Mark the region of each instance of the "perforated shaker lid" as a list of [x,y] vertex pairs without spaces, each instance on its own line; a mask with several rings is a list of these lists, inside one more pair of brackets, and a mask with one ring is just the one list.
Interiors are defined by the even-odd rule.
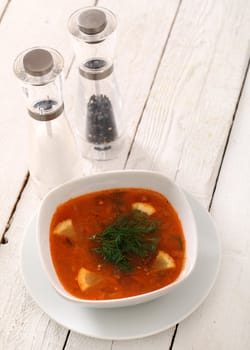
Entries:
[[48,73],[52,70],[54,63],[53,58],[50,52],[44,49],[40,49],[38,48],[30,51],[25,54],[23,58],[23,65],[26,72],[33,76],[42,76]]

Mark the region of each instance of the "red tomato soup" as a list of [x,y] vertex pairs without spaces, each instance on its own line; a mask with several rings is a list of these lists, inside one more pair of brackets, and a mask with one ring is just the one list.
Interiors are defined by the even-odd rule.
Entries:
[[165,286],[175,281],[180,274],[185,263],[185,241],[182,226],[175,210],[166,198],[158,192],[142,188],[120,188],[89,193],[69,200],[58,206],[52,218],[50,228],[50,247],[53,263],[59,279],[66,290],[73,295],[83,299],[100,300],[122,298],[149,292]]

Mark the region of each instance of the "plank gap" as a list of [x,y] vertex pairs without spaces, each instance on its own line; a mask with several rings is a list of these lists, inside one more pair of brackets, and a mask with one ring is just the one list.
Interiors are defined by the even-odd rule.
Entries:
[[208,210],[210,211],[215,193],[216,191],[217,185],[222,167],[229,142],[232,130],[235,120],[239,105],[241,99],[242,93],[244,89],[247,77],[249,71],[250,63],[250,57],[249,57],[245,72],[243,78],[242,83],[237,100],[234,111],[231,124],[229,130],[222,156],[218,171],[214,187],[209,205]]
[[11,0],[8,0],[4,7],[2,14],[0,16],[0,25],[6,12],[10,4]]
[[24,190],[26,186],[30,176],[28,171],[25,177],[21,188],[19,192],[18,196],[11,212],[8,220],[3,233],[0,240],[0,245],[2,244],[6,244],[8,243],[7,234],[10,227],[12,223],[15,212],[17,208],[17,206],[22,196]]
[[175,329],[172,337],[171,342],[169,349],[170,350],[174,349],[173,348],[175,339],[177,332],[179,324],[178,323],[175,327]]
[[65,341],[63,345],[62,350],[65,350],[68,340],[70,334],[70,330],[68,330],[65,340]]
[[126,168],[135,140],[137,132],[139,128],[142,118],[142,117],[147,106],[148,101],[157,75],[161,64],[161,62],[165,53],[167,45],[171,36],[173,29],[175,23],[181,6],[183,0],[180,0],[176,10],[176,12],[173,18],[173,20],[171,24],[170,29],[167,35],[162,51],[160,55],[158,63],[152,80],[145,102],[143,106],[142,111],[139,117],[137,125],[135,129],[134,133],[127,155],[126,160],[125,158],[124,168]]

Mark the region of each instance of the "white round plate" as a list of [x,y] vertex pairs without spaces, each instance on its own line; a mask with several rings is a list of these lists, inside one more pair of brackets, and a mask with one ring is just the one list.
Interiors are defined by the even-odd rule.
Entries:
[[213,222],[209,214],[195,199],[188,195],[187,198],[193,210],[195,217],[198,230],[198,256],[196,265],[193,272],[190,276],[182,285],[166,295],[153,301],[134,306],[120,308],[104,309],[93,309],[87,308],[66,300],[57,294],[47,279],[40,262],[36,242],[35,228],[36,218],[33,219],[27,229],[23,243],[21,262],[24,281],[29,293],[44,312],[52,319],[63,326],[78,333],[96,338],[114,340],[120,340],[140,338],[152,335],[168,329],[184,319],[192,313],[206,298],[214,283],[219,269],[221,253],[220,250],[220,242]]

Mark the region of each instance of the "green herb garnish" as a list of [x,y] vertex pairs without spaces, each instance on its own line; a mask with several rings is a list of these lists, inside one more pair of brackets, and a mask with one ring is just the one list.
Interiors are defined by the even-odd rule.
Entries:
[[106,261],[114,265],[118,269],[122,271],[130,271],[134,268],[130,262],[132,255],[143,258],[147,258],[154,254],[156,251],[159,239],[155,233],[159,227],[159,222],[146,214],[136,210],[132,210],[129,214],[121,215],[117,217],[113,223],[112,223],[101,232],[90,237],[91,240],[95,241],[99,245],[93,250],[98,254]]

